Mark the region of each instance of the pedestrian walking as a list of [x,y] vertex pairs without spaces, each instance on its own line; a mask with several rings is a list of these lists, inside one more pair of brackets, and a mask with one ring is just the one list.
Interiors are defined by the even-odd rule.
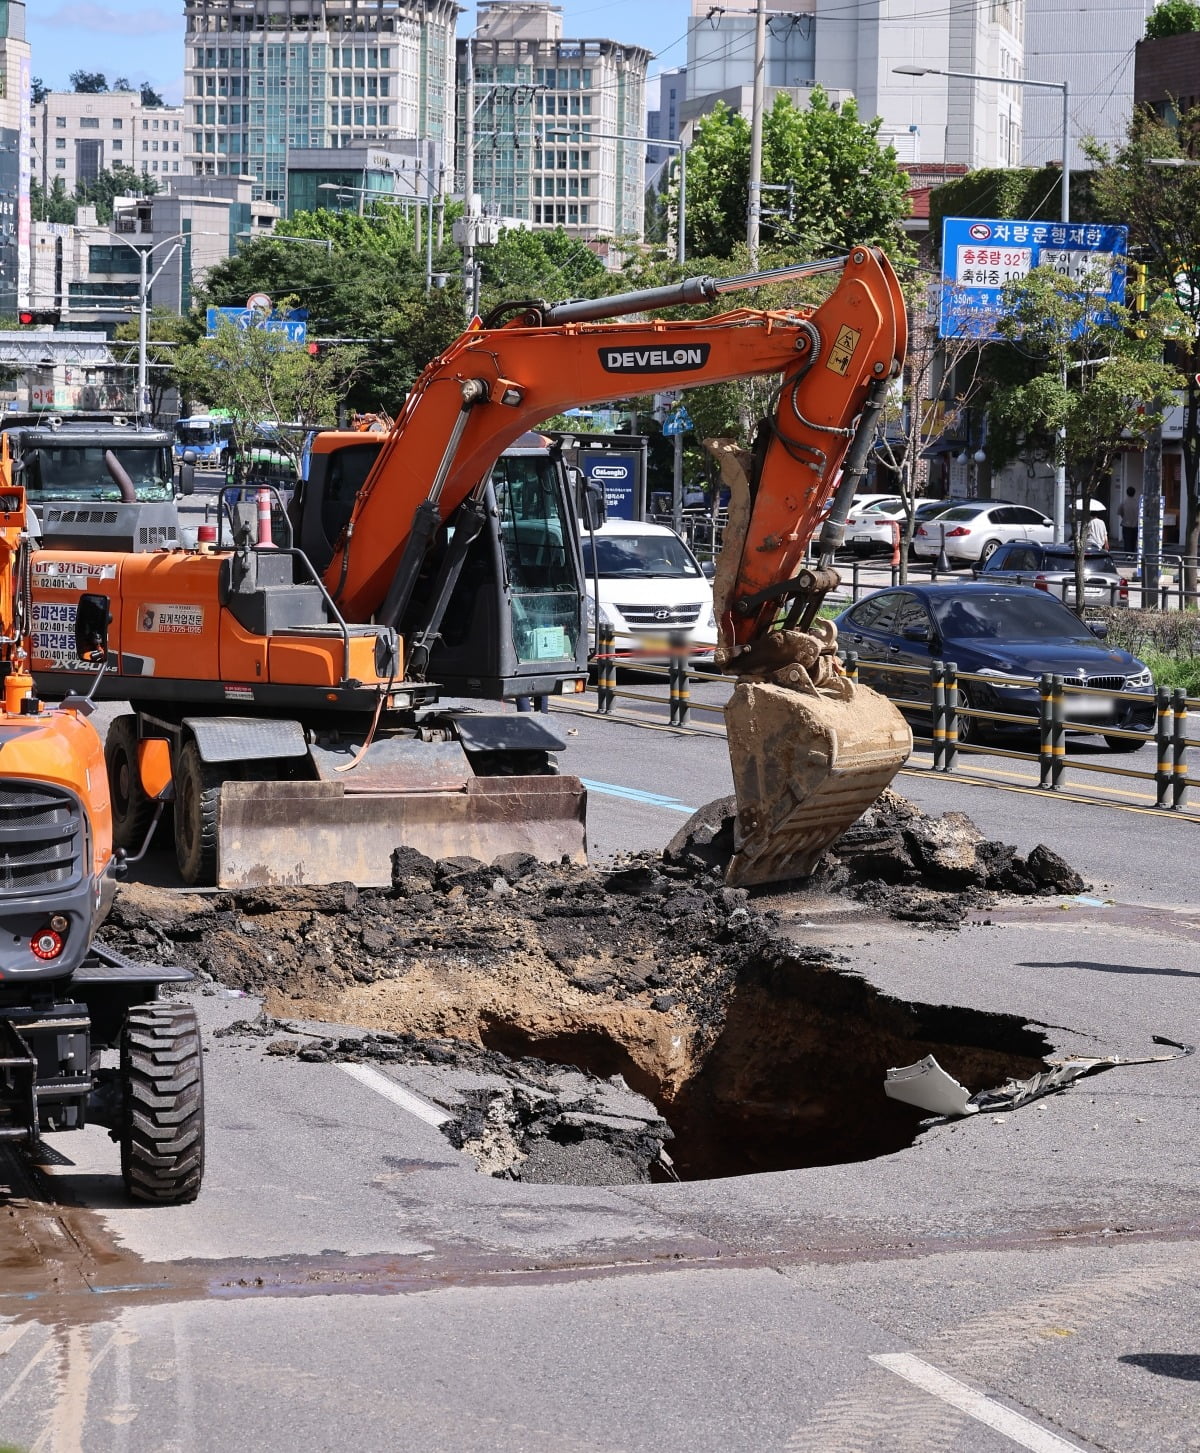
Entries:
[[1094,501],[1086,530],[1085,540],[1087,548],[1105,552],[1109,547],[1109,539],[1107,529],[1102,514],[1102,509]]
[[1118,522],[1121,533],[1123,551],[1135,553],[1137,548],[1138,528],[1138,499],[1136,489],[1129,485],[1118,507]]

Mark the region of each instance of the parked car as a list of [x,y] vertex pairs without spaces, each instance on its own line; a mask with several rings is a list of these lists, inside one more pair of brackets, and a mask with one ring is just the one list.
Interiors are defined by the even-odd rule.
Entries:
[[913,554],[919,558],[935,559],[940,551],[944,531],[947,559],[961,563],[986,563],[1002,544],[1020,539],[1050,543],[1053,539],[1053,522],[1044,515],[1030,507],[993,501],[968,501],[959,503],[919,526],[914,533]]
[[[1139,740],[1105,734],[1105,728],[1151,733],[1157,716],[1151,670],[1127,652],[1109,647],[1065,606],[1037,589],[980,582],[941,582],[886,589],[863,598],[836,618],[841,649],[857,653],[863,682],[890,697],[923,702],[929,699],[929,678],[896,668],[928,668],[934,658],[954,663],[958,671],[983,678],[959,683],[963,706],[1037,720],[1040,708],[1040,676],[1057,673],[1073,683],[1103,691],[1136,693],[1137,699],[1067,693],[1066,720],[1095,723],[1083,729],[1102,735],[1112,751],[1137,750]],[[977,741],[989,733],[1024,729],[1020,724],[982,723],[974,717],[960,717],[960,741]]]
[[[905,522],[904,501],[896,497],[890,497],[873,502],[851,514],[847,521],[845,546],[861,557],[879,553],[891,554],[893,547],[893,523],[899,524],[902,532]],[[933,502],[919,498],[915,503],[914,521],[917,517],[916,509]]]
[[[1070,606],[1077,603],[1077,593],[1074,546],[1067,544],[1019,541],[1001,545],[976,573],[976,578],[992,582],[1032,586],[1054,596]],[[1083,600],[1084,605],[1129,606],[1128,583],[1121,575],[1111,555],[1106,551],[1087,550],[1085,554]]]
[[612,520],[597,528],[593,537],[581,530],[587,597],[587,616],[594,650],[598,627],[611,626],[616,633],[616,653],[642,658],[664,655],[671,635],[682,633],[694,654],[710,658],[718,639],[711,582],[685,542],[669,527],[647,522]]

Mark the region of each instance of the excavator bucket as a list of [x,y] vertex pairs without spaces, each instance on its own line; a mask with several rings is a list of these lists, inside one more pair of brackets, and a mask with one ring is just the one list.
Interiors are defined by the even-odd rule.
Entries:
[[347,882],[368,888],[390,885],[393,850],[406,845],[430,857],[469,856],[488,864],[502,854],[525,851],[544,862],[586,862],[585,790],[577,777],[552,775],[521,777],[474,777],[454,787],[429,785],[429,790],[349,792],[342,781],[233,781],[223,784],[218,807],[216,883],[221,888]]
[[827,687],[804,691],[772,683],[739,682],[724,710],[738,811],[733,855],[726,878],[735,887],[774,883],[811,874],[822,852],[869,807],[890,782],[911,751],[911,730],[892,703],[868,689],[839,676]]

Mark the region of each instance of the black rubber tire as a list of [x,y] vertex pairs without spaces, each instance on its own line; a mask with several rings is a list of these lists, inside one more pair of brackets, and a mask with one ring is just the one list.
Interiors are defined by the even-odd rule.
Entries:
[[105,741],[105,760],[111,799],[113,848],[136,852],[141,848],[154,817],[157,804],[144,792],[138,768],[136,719],[131,715],[123,715],[111,721]]
[[[960,715],[958,719],[958,740],[961,744],[979,746],[990,739],[988,725],[979,718]],[[960,685],[958,689],[960,705],[967,708],[976,707],[968,687]]]
[[123,1105],[119,1138],[122,1174],[129,1195],[137,1201],[174,1206],[194,1201],[200,1191],[204,1161],[204,1134],[202,1044],[194,1009],[183,1004],[153,1003],[132,1007],[128,1012],[120,1040],[120,1077]]
[[1105,735],[1103,739],[1109,751],[1115,753],[1129,753],[1138,751],[1143,745],[1153,740],[1153,735],[1149,733],[1139,739]]
[[184,745],[175,765],[174,831],[177,863],[181,876],[189,886],[215,886],[217,870],[217,823],[219,794],[223,779],[220,773],[204,764],[194,740]]
[[997,540],[990,540],[985,542],[981,550],[979,561],[981,567],[987,563],[1000,547],[1001,542]]

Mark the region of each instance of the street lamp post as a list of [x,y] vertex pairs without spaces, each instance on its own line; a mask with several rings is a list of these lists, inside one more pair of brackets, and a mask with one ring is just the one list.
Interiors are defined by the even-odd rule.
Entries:
[[[912,65],[893,67],[893,73],[912,76],[938,75],[950,78],[1062,91],[1062,165],[1060,199],[1060,222],[1069,223],[1070,205],[1070,183],[1069,82],[1029,79]],[[1058,430],[1053,508],[1055,540],[1062,542],[1066,536],[1066,494],[1065,429]],[[1065,389],[1065,369],[1060,378]]]
[[[181,247],[185,234],[179,233],[160,240],[149,247],[140,247],[115,233],[109,232],[111,238],[134,251],[139,256],[139,322],[137,404],[135,415],[140,425],[145,414],[149,412],[148,367],[148,318],[150,290],[175,251]],[[153,274],[149,275],[149,260],[160,248],[169,245],[170,249]]]

